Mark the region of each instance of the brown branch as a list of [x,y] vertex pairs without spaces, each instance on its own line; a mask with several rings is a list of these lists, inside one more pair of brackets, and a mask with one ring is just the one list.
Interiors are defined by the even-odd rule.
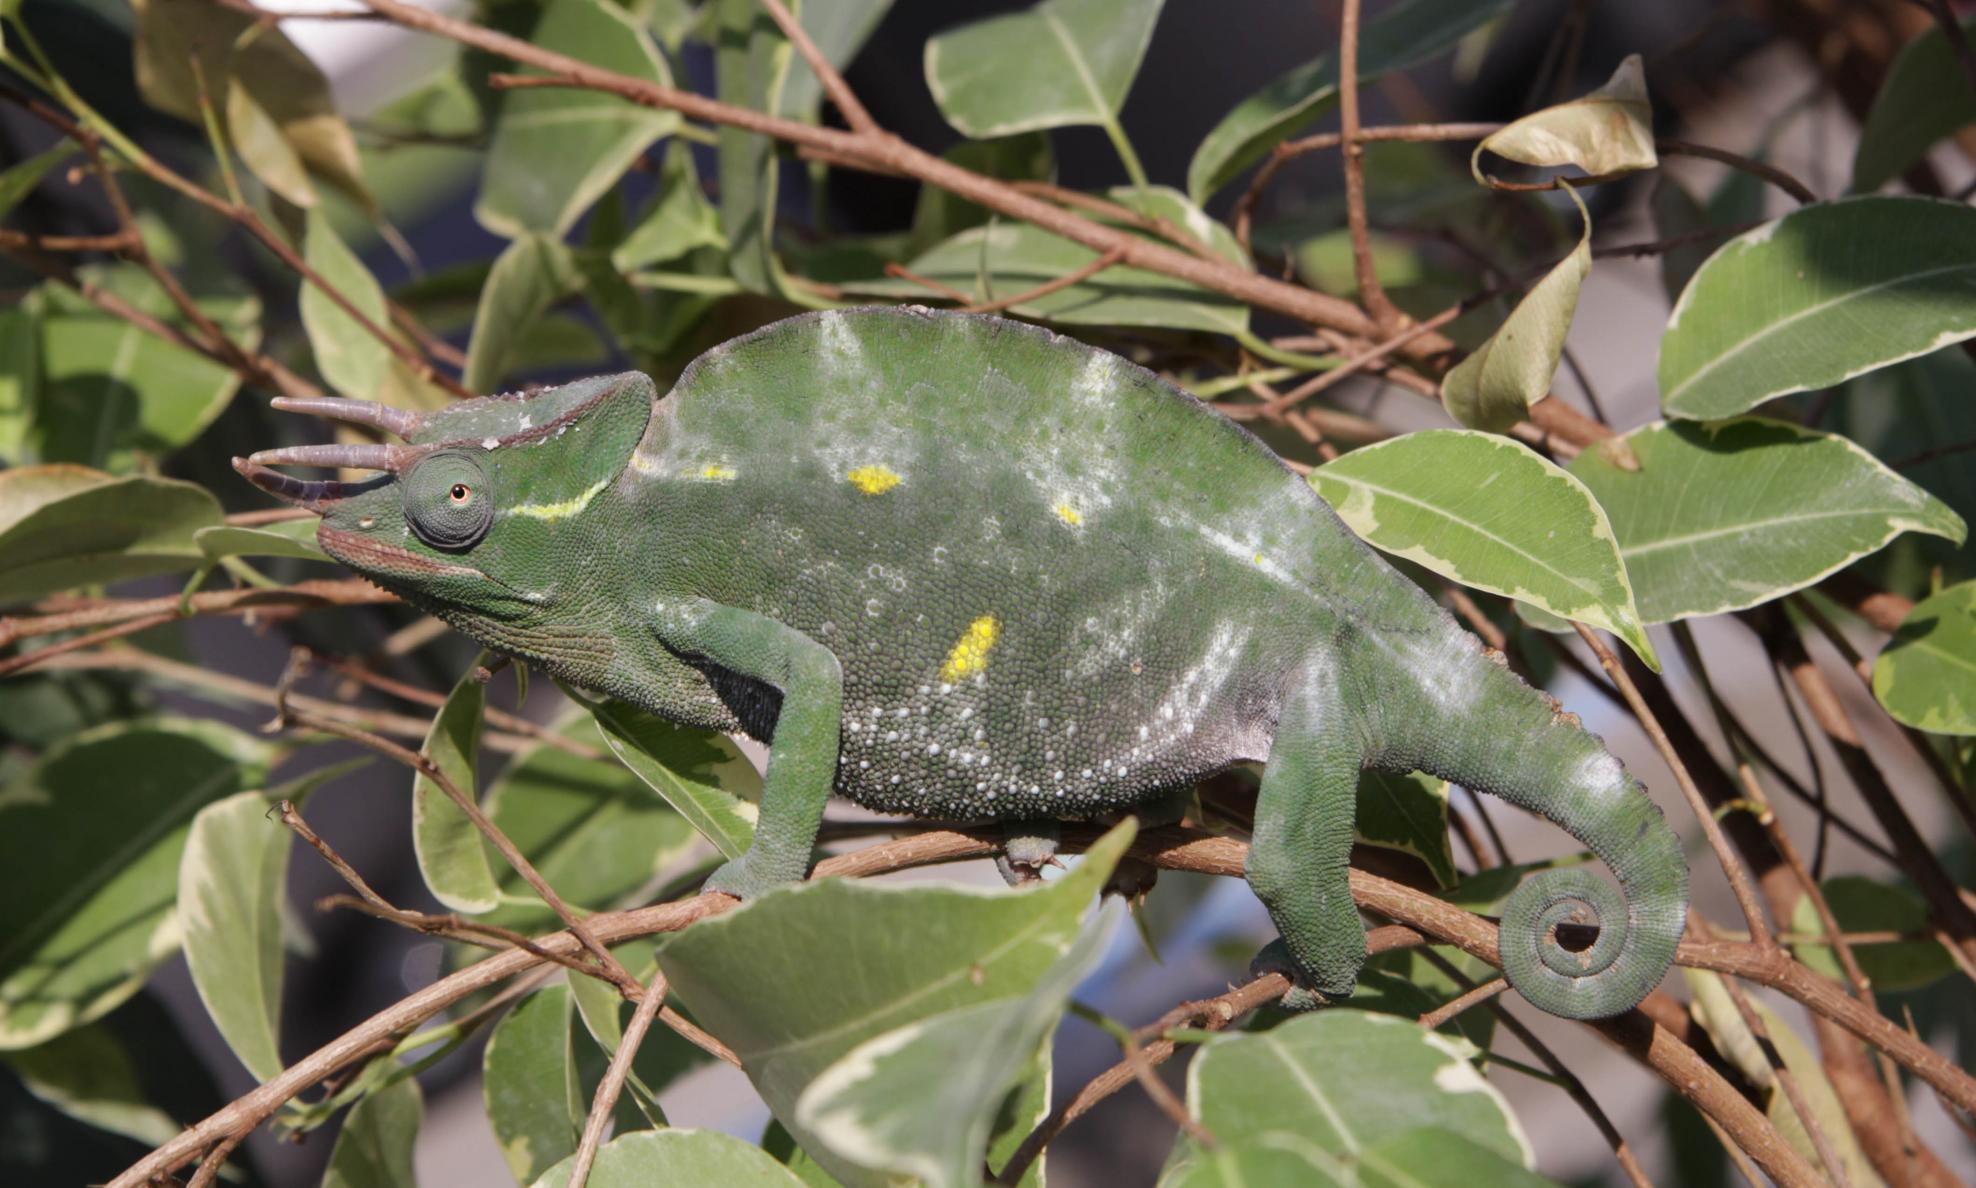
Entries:
[[1359,140],[1358,52],[1360,0],[1343,0],[1341,7],[1338,89],[1347,218],[1359,295],[1384,337],[1390,337],[1403,323],[1403,314],[1391,303],[1379,281],[1368,234],[1363,167],[1363,148]]
[[1494,1015],[1546,1068],[1570,1097],[1578,1104],[1606,1140],[1623,1172],[1636,1188],[1652,1188],[1651,1182],[1629,1145],[1585,1085],[1532,1030],[1498,1001],[1490,1004]]
[[[875,136],[883,133],[838,71],[831,65],[802,26],[780,0],[761,0],[763,6],[806,62],[854,132]],[[581,1181],[573,1176],[568,1188],[581,1188]]]
[[965,306],[964,312],[977,313],[998,312],[1046,296],[1082,282],[1118,263],[1122,254],[1115,250],[1103,254],[1074,271],[1013,296]]
[[[286,610],[399,602],[397,597],[362,579],[307,580],[276,589],[244,588],[195,594],[189,601],[191,617],[252,613],[265,610]],[[154,617],[165,612],[176,617],[182,598],[174,595],[149,599],[109,600],[78,609],[35,616],[0,616],[0,648],[25,638]]]
[[1424,1030],[1435,1030],[1475,1005],[1488,1001],[1510,989],[1506,978],[1498,977],[1473,986],[1457,997],[1421,1015],[1417,1022]]
[[1784,191],[1801,204],[1812,204],[1818,200],[1816,194],[1807,186],[1788,172],[1766,162],[1760,161],[1723,149],[1675,139],[1658,139],[1655,146],[1658,153],[1665,155],[1684,155],[1716,161],[1759,178]]
[[943,283],[920,275],[912,271],[902,264],[895,262],[888,262],[884,268],[886,275],[896,278],[906,280],[925,288],[941,297],[964,304],[974,300],[970,295]]
[[1573,623],[1579,635],[1591,649],[1615,686],[1620,690],[1638,723],[1666,762],[1696,816],[1743,913],[1753,942],[1761,948],[1776,948],[1746,868],[1731,847],[1709,805],[1655,715],[1613,652],[1585,624]]
[[[595,1092],[567,1182],[567,1188],[584,1188],[618,1099],[638,1051],[666,996],[667,986],[663,972],[658,972],[643,993],[606,1071]],[[779,9],[776,0],[764,0]]]
[[[1246,248],[1250,243],[1253,216],[1266,189],[1283,167],[1296,157],[1343,144],[1344,137],[1342,132],[1326,132],[1279,143],[1253,177],[1233,208],[1232,223],[1237,238]],[[1421,142],[1478,139],[1499,130],[1502,124],[1476,123],[1423,124],[1365,127],[1358,128],[1355,140],[1360,144],[1376,141],[1398,141]]]

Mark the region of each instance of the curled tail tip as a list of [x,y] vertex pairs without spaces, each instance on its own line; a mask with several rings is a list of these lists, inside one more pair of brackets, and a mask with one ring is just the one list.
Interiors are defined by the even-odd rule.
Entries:
[[[1604,1019],[1631,1010],[1657,986],[1671,964],[1685,922],[1688,873],[1683,863],[1663,872],[1648,885],[1638,878],[1626,882],[1624,893],[1585,869],[1547,870],[1524,881],[1511,895],[1502,910],[1499,943],[1505,977],[1525,998],[1547,1013],[1578,1020]],[[1571,936],[1571,925],[1596,927],[1596,937]]]

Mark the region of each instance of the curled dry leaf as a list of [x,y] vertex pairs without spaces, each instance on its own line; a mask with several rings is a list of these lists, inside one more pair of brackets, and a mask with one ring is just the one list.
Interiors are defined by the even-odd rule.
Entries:
[[1652,130],[1652,111],[1639,54],[1626,56],[1605,85],[1583,97],[1524,116],[1483,140],[1477,147],[1470,163],[1477,180],[1486,186],[1493,183],[1480,167],[1484,152],[1536,167],[1576,166],[1590,176],[1604,176],[1652,168],[1658,163]]

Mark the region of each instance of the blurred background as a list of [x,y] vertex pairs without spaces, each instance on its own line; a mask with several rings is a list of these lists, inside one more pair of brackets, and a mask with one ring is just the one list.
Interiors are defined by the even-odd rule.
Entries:
[[[1647,58],[1660,132],[1768,158],[1826,194],[1841,192],[1867,90],[1851,83],[1929,20],[1921,6],[1902,3],[1525,0],[1486,42],[1367,89],[1365,123],[1502,119],[1600,85],[1627,53]],[[437,81],[457,71],[452,46],[364,21],[288,23],[285,31],[322,68],[368,151],[370,178],[404,252],[352,208],[339,218],[372,273],[462,349],[484,264],[506,244],[473,218],[478,155],[471,135],[395,140],[389,131],[408,106],[462,102]],[[1237,101],[1336,41],[1336,5],[1325,0],[1169,0],[1122,118],[1153,182],[1182,185],[1196,143]],[[1158,960],[1130,926],[1113,930],[1110,953],[1079,999],[1136,1024],[1182,1000],[1224,990],[1270,928],[1246,886],[1236,882],[1166,875],[1144,911]],[[298,852],[289,887],[301,937],[290,960],[283,1034],[287,1054],[305,1053],[441,972],[443,945],[353,913],[316,913],[309,904],[343,888],[321,864]],[[208,670],[272,682],[296,641],[341,654],[387,655],[406,680],[444,690],[471,664],[475,651],[454,638],[392,654],[410,619],[400,608],[351,608],[247,633],[234,621],[196,620],[142,637],[141,647]],[[1605,259],[1592,271],[1572,334],[1576,357],[1558,384],[1623,428],[1655,418],[1654,348],[1668,309],[1658,260]],[[96,107],[147,148],[188,170],[207,158],[199,132],[142,104],[132,75],[132,11],[118,0],[26,0],[25,13],[49,53]],[[1640,1068],[1577,1029],[1541,1017],[1532,1024],[1581,1076],[1661,1183],[1706,1186],[1731,1177],[1699,1119]],[[142,1056],[146,1083],[191,1118],[253,1085],[209,1022],[177,959],[111,1021]],[[879,123],[936,152],[960,141],[930,100],[920,62],[928,36],[1019,3],[904,0],[891,8],[846,73]],[[393,903],[431,908],[410,853],[407,778],[374,764],[315,793],[309,818]],[[76,1124],[31,1098],[0,1063],[0,1181],[67,1185],[112,1174],[142,1149]],[[430,1188],[509,1183],[479,1098],[477,1044],[422,1075],[429,1115],[417,1148],[420,1182]],[[1348,276],[1336,154],[1311,154],[1283,171],[1257,214],[1257,242],[1309,276]],[[1152,1182],[1172,1124],[1137,1091],[1114,1096],[1051,1148],[1051,1181],[1062,1188]],[[894,232],[911,225],[918,197],[914,183],[838,170],[818,193],[815,171],[791,159],[782,172],[781,217],[793,239],[821,221],[838,231]],[[29,678],[0,682],[0,742],[22,755],[135,696],[109,676],[84,684]],[[1497,1072],[1549,1175],[1581,1183],[1618,1182],[1606,1145],[1555,1087]],[[260,401],[238,401],[165,471],[219,490],[235,511],[263,501],[224,469],[227,457],[308,431],[279,427]],[[537,383],[632,366],[587,308],[567,308],[531,334],[516,372]],[[757,1137],[768,1116],[739,1073],[716,1064],[673,1084],[660,1099],[672,1121]],[[1789,733],[1789,717],[1760,653],[1738,631],[1699,629],[1712,668],[1749,675],[1731,691],[1759,731]],[[1665,768],[1626,718],[1568,671],[1550,685],[1680,815]],[[1948,981],[1933,991],[1887,997],[1890,1018],[1909,1007],[1927,1039],[1971,1064],[1976,1004]],[[293,309],[294,286],[243,243],[179,240],[184,265],[260,283],[253,295],[272,314]],[[11,225],[40,234],[83,234],[106,225],[95,189],[43,184],[15,210]],[[1096,128],[1050,133],[1059,182],[1083,190],[1125,182],[1115,152]],[[1653,239],[1650,178],[1588,192],[1602,239]],[[259,1183],[315,1184],[329,1135],[284,1145],[262,1132],[249,1145]],[[1057,1039],[1057,1086],[1073,1088],[1117,1058],[1110,1036],[1070,1019]],[[1439,408],[1364,381],[1339,390],[1339,404],[1400,428],[1443,423]],[[1916,1130],[1975,1182],[1976,1155],[1929,1094],[1918,1090],[1910,1103]],[[52,143],[48,128],[0,104],[0,165],[23,159]],[[1499,810],[1509,846],[1521,856],[1564,852],[1570,843],[1550,828]],[[1922,165],[1942,194],[1963,192],[1973,176],[1964,135]],[[267,711],[165,691],[160,706],[258,728]],[[1846,807],[1857,801],[1820,743],[1789,761]],[[703,346],[784,311],[737,303],[691,333]],[[546,722],[560,702],[544,681],[516,708],[512,672],[491,685],[492,702]],[[1699,907],[1719,920],[1736,914],[1707,858],[1697,862]],[[1373,223],[1427,194],[1375,177]],[[1724,170],[1686,159],[1670,167],[1698,195],[1719,192]],[[678,63],[682,85],[712,89],[710,57],[691,46]],[[1828,872],[1874,868],[1842,835],[1829,841]],[[340,693],[401,712],[425,713],[374,691],[345,687]],[[17,299],[36,278],[0,264],[0,287]],[[658,182],[650,168],[626,180],[627,200],[638,204]],[[997,881],[986,865],[931,876]],[[496,24],[526,3],[492,3],[480,11]],[[1465,146],[1430,150],[1460,175]],[[321,0],[265,0],[270,9],[321,9]],[[1570,21],[1582,31],[1560,56],[1558,28]],[[1910,798],[1925,832],[1935,797]],[[1779,211],[1782,196],[1755,190],[1748,201]],[[693,145],[704,177],[715,172],[710,147]],[[1209,212],[1224,218],[1239,186],[1224,192]],[[491,779],[506,756],[487,754],[481,777]],[[140,208],[156,196],[132,180]],[[175,594],[171,580],[136,589]]]

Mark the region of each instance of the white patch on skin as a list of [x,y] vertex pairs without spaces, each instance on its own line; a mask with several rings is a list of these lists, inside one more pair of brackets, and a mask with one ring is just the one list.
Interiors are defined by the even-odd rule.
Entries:
[[609,483],[610,479],[602,479],[572,498],[547,504],[537,503],[520,504],[505,510],[503,514],[509,516],[523,516],[546,522],[553,522],[573,517],[583,511],[588,505]]

